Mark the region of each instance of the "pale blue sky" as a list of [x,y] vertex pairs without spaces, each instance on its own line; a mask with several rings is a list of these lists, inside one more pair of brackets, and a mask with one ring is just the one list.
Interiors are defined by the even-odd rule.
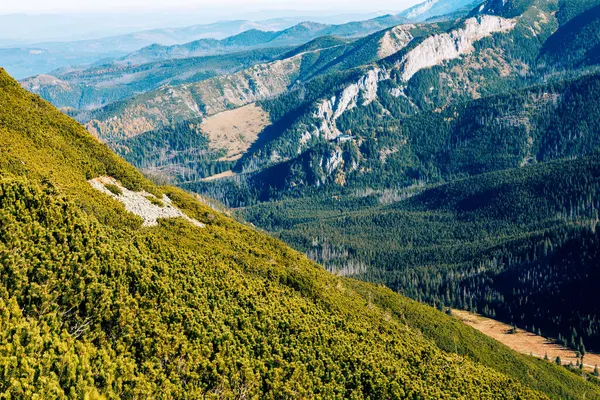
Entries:
[[268,9],[323,10],[343,13],[360,11],[360,12],[384,10],[400,11],[423,0],[49,0],[22,0],[18,1],[2,0],[3,4],[0,8],[0,14],[15,13],[79,12],[100,11],[120,11],[143,10],[147,11],[159,9],[191,8],[196,9],[205,7],[210,8],[211,12],[233,9],[238,12],[247,10],[248,12]]

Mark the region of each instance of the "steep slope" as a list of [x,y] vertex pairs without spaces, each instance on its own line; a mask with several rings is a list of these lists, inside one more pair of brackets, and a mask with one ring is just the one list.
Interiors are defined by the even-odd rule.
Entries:
[[[264,201],[272,190],[274,196],[299,195],[305,190],[324,185],[334,190],[345,187],[349,189],[398,187],[409,186],[416,181],[436,182],[503,169],[521,167],[531,163],[544,162],[557,159],[579,157],[595,151],[600,144],[597,136],[600,107],[600,77],[596,74],[572,81],[535,87],[465,103],[449,106],[443,111],[422,112],[399,122],[389,116],[382,118],[369,118],[377,109],[368,113],[356,108],[347,112],[335,125],[336,133],[329,131],[334,138],[342,132],[350,132],[352,136],[344,135],[333,141],[314,146],[289,161],[276,165],[248,178],[248,183]],[[283,148],[278,146],[279,154],[285,154]]]
[[[28,94],[0,69],[0,158],[0,212],[3,223],[0,227],[0,252],[2,271],[0,278],[0,336],[1,390],[13,397],[185,397],[234,398],[242,396],[270,398],[290,397],[359,398],[461,397],[478,398],[599,398],[598,387],[554,365],[519,355],[429,308],[412,303],[381,288],[329,275],[284,245],[216,213],[182,191],[166,187],[156,187],[85,132],[83,128],[39,98]],[[159,218],[157,226],[141,228],[142,219],[126,210],[123,197],[127,192],[151,197],[156,208],[161,197],[199,223],[195,225],[181,218]],[[467,358],[451,352],[446,332],[460,335]],[[87,181],[108,175],[113,179],[100,191]]]
[[[278,118],[274,115],[294,115],[294,121],[289,124],[268,144],[243,158],[239,169],[249,172],[292,159],[319,143],[346,138],[341,136],[351,127],[341,128],[340,122],[363,114],[370,116],[365,122],[376,124],[382,120],[400,120],[422,109],[433,108],[428,97],[435,91],[421,89],[423,74],[429,74],[434,67],[446,67],[446,64],[468,62],[469,68],[474,68],[475,62],[467,59],[479,57],[481,50],[474,47],[477,42],[495,35],[502,35],[515,29],[516,21],[500,17],[484,15],[465,20],[445,31],[438,28],[420,35],[412,34],[405,41],[395,41],[400,45],[390,51],[391,55],[375,66],[367,64],[361,76],[336,83],[333,90],[317,93],[314,100],[303,95],[303,91],[286,93],[280,98],[264,102],[264,108],[278,110],[271,113],[275,122]],[[450,96],[436,101],[451,103],[453,97],[474,96],[476,81],[470,79],[471,88],[462,86],[460,82],[449,79],[457,86],[443,90]],[[505,67],[492,62],[488,62],[490,71]],[[478,63],[478,73],[482,72],[482,64]],[[449,67],[443,69],[445,78],[446,72]],[[434,74],[442,75],[438,69]],[[454,74],[461,74],[452,69]],[[382,55],[390,54],[384,51]]]
[[[548,63],[551,68],[575,68],[593,64],[598,64],[600,61],[599,53],[600,49],[600,1],[596,6],[592,7],[593,2],[587,3],[591,8],[584,11],[566,21],[546,42],[541,56],[542,60]],[[562,18],[567,19],[566,15]]]

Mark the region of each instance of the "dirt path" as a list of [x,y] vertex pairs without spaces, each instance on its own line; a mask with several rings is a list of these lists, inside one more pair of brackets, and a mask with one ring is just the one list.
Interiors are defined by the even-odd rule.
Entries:
[[[521,353],[543,358],[546,354],[552,362],[559,356],[564,366],[571,362],[576,366],[577,360],[575,351],[569,349],[554,343],[545,338],[518,328],[516,333],[510,333],[512,327],[501,322],[464,311],[452,309],[452,314],[461,321],[500,342],[512,349]],[[591,372],[597,364],[600,368],[600,355],[591,353],[587,353],[584,358],[584,367]]]

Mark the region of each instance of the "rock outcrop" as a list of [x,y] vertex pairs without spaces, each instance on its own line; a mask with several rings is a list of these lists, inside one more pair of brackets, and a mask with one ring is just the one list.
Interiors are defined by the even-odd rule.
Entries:
[[317,118],[321,121],[318,129],[318,133],[328,140],[333,140],[342,134],[338,129],[336,125],[336,120],[345,112],[359,106],[365,106],[377,99],[378,84],[380,81],[389,79],[389,73],[382,69],[375,67],[367,72],[359,81],[346,87],[339,95],[330,98],[319,103],[313,117]]
[[[158,219],[163,218],[182,218],[196,226],[203,228],[205,225],[196,220],[189,217],[172,204],[171,200],[164,194],[162,200],[149,193],[144,191],[138,192],[131,191],[124,187],[115,179],[111,177],[99,177],[88,181],[93,188],[119,201],[124,205],[126,210],[139,216],[144,220],[143,226],[154,226],[158,225]],[[121,193],[117,194],[106,187],[112,185],[118,188]]]
[[441,64],[446,61],[452,60],[458,58],[462,55],[470,53],[474,50],[474,43],[495,33],[507,32],[513,29],[516,25],[516,21],[511,19],[506,19],[501,17],[488,15],[481,16],[467,19],[464,24],[464,27],[448,33],[434,35],[426,39],[402,58],[397,67],[402,70],[401,75],[402,79],[407,82],[418,72],[423,69],[433,67]]
[[396,53],[406,47],[407,44],[411,42],[414,38],[411,32],[415,27],[415,25],[408,25],[399,25],[387,31],[379,42],[378,57],[382,59]]

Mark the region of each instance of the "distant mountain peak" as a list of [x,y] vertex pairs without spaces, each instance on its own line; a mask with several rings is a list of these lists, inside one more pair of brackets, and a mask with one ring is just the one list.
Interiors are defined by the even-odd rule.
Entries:
[[407,14],[406,12],[406,17],[410,19],[414,19],[418,18],[423,14],[429,11],[439,0],[427,0],[426,2],[418,4],[412,8],[408,10]]
[[417,21],[423,21],[430,18],[454,12],[464,7],[473,3],[473,0],[427,0],[424,2],[416,5],[400,13],[400,16]]

